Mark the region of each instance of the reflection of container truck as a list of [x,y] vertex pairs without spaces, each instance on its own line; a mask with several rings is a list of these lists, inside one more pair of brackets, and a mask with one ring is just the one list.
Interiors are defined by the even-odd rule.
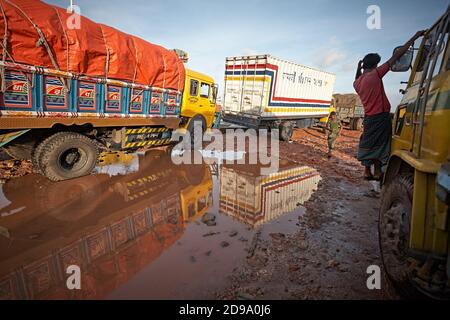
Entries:
[[357,94],[333,94],[333,105],[335,108],[339,119],[343,122],[350,127],[351,130],[359,130],[362,128],[364,116],[364,109],[361,100]]
[[[31,174],[10,180],[2,187],[5,197],[12,203],[0,209],[1,220],[0,251],[0,299],[101,299],[142,270],[169,248],[182,236],[188,222],[197,219],[205,213],[211,201],[212,180],[208,166],[200,165],[194,167],[187,165],[178,166],[171,163],[169,155],[151,150],[144,155],[113,153],[102,155],[101,166],[113,166],[125,160],[125,165],[138,161],[138,171],[120,175],[97,174],[55,183]],[[74,264],[80,266],[82,271],[82,286],[86,290],[66,290],[66,267]],[[197,181],[189,180],[194,169]],[[29,241],[12,241],[24,238]],[[29,190],[26,196],[22,190]],[[46,233],[41,233],[44,225]]]
[[8,32],[1,32],[0,41],[6,45],[0,52],[0,146],[14,158],[31,159],[36,169],[52,180],[61,180],[81,176],[90,172],[96,164],[98,149],[130,149],[167,144],[170,139],[172,130],[181,126],[193,131],[193,119],[200,121],[204,129],[213,126],[216,109],[215,104],[217,89],[212,78],[184,68],[183,62],[188,56],[179,50],[168,50],[80,16],[81,29],[69,29],[63,22],[70,19],[70,14],[64,9],[38,1],[24,0],[1,2],[0,29]]
[[294,211],[298,206],[308,200],[312,194],[317,188],[318,183],[321,179],[319,174],[315,169],[304,166],[291,166],[279,169],[281,171],[265,176],[261,176],[258,170],[252,170],[248,167],[244,167],[237,165],[225,165],[221,168],[220,191],[220,212],[228,215],[242,222],[255,227],[277,218],[283,214]]
[[330,111],[330,106],[335,78],[333,74],[266,55],[254,56],[232,57],[226,58],[224,97],[223,109],[225,121],[243,125],[249,127],[260,127],[279,128],[281,140],[289,140],[295,127],[303,128],[311,126],[327,117]]

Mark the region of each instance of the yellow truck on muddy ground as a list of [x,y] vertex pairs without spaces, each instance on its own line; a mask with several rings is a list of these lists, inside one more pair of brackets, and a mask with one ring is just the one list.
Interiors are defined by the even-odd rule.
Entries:
[[408,71],[412,65],[412,71],[402,100],[396,110],[393,120],[393,132],[390,158],[384,176],[381,197],[381,204],[379,222],[379,236],[382,258],[388,278],[403,295],[412,296],[420,292],[436,298],[448,298],[450,290],[449,229],[450,185],[450,47],[448,42],[450,23],[450,7],[445,13],[425,34],[418,49],[412,48],[392,67],[392,71]]
[[85,175],[91,172],[96,164],[99,152],[103,150],[134,150],[140,148],[170,144],[172,131],[181,127],[192,133],[194,122],[201,124],[204,131],[215,124],[217,86],[212,78],[185,68],[183,62],[187,62],[187,54],[180,50],[169,50],[107,26],[99,24],[81,16],[81,28],[69,29],[63,22],[71,16],[66,10],[40,1],[17,0],[0,4],[0,8],[3,13],[0,17],[0,41],[3,45],[0,55],[0,147],[14,158],[31,159],[36,170],[53,181],[64,180]]

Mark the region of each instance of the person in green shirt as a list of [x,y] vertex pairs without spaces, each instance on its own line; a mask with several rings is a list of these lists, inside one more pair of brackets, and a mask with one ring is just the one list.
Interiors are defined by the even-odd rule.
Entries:
[[328,145],[328,158],[332,157],[332,152],[334,148],[334,144],[341,131],[342,127],[339,120],[337,119],[337,115],[334,111],[330,113],[330,115],[328,121],[326,125],[326,129]]

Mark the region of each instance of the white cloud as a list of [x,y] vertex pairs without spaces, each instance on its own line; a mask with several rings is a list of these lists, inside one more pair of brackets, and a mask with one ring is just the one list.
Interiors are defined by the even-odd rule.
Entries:
[[341,48],[341,43],[335,35],[330,37],[327,43],[316,50],[315,55],[314,63],[320,68],[326,69],[337,65],[343,62],[347,58],[347,54],[344,49]]
[[327,68],[335,65],[339,63],[343,62],[346,57],[345,53],[339,49],[335,48],[336,49],[329,49],[325,52],[319,55],[316,62],[321,68]]

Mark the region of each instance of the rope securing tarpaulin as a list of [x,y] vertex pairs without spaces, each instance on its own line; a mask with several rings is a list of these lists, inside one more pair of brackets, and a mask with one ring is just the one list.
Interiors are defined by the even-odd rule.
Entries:
[[183,63],[173,50],[169,50],[105,25],[96,23],[80,15],[80,28],[68,28],[67,23],[74,13],[68,13],[65,9],[36,0],[0,0],[0,43],[6,44],[5,50],[0,50],[3,60],[64,71],[82,75],[119,80],[149,86],[182,91],[184,81],[185,71]]

